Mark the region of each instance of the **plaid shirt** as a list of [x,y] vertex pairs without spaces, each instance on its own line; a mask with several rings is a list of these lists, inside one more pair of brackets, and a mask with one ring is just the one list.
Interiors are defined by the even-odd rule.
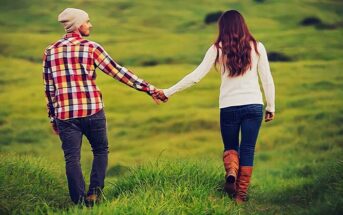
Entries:
[[95,82],[96,78],[95,68],[98,68],[108,75],[137,90],[147,92],[150,96],[155,92],[155,88],[135,75],[124,67],[122,67],[116,63],[100,45],[94,42],[83,39],[80,34],[68,33],[61,39],[48,47],[45,51],[43,58],[43,75],[48,112],[48,116],[63,120],[73,118],[85,117],[96,113],[103,108],[102,95]]

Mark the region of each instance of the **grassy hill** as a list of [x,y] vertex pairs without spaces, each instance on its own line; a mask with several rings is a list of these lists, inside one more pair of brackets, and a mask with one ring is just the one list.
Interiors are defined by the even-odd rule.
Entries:
[[[16,1],[2,0],[0,10],[0,143],[0,214],[150,214],[341,214],[343,210],[342,161],[343,125],[343,75],[341,71],[343,64],[342,26],[343,4],[339,1],[304,0],[300,1],[209,1],[137,1],[81,1]],[[238,9],[243,13],[255,37],[264,43],[269,53],[278,51],[291,59],[285,62],[272,62],[271,67],[276,87],[276,120],[262,126],[257,145],[250,200],[245,206],[237,206],[220,190],[223,179],[223,169],[221,161],[222,145],[219,128],[218,94],[220,81],[218,73],[214,70],[196,86],[172,97],[168,103],[157,107],[148,96],[123,85],[98,71],[98,84],[103,93],[107,118],[110,147],[108,176],[104,193],[106,199],[105,203],[91,210],[75,207],[70,204],[64,172],[63,154],[58,137],[52,134],[46,114],[41,73],[41,58],[44,48],[62,36],[64,32],[56,20],[58,13],[67,7],[82,8],[88,12],[94,27],[90,39],[98,42],[104,46],[113,58],[156,86],[166,89],[195,68],[216,36],[217,30],[216,24],[205,25],[204,18],[208,13],[230,9]],[[92,156],[88,142],[84,138],[82,154],[82,164],[87,182],[91,164]],[[321,25],[301,26],[302,19],[316,17],[321,20]]]

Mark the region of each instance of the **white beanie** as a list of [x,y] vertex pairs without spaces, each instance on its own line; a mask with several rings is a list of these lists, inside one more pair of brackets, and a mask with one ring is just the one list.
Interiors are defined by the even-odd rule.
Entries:
[[62,12],[60,13],[58,17],[58,21],[62,23],[64,26],[66,32],[68,33],[72,32],[76,30],[83,24],[90,19],[89,18],[88,14],[84,11],[79,9],[71,8],[67,8]]

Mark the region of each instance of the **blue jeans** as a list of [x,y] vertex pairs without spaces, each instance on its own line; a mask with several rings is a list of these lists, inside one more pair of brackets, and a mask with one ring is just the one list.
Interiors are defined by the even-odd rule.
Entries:
[[106,124],[106,119],[103,109],[96,114],[82,118],[76,118],[65,120],[60,120],[56,119],[57,126],[59,131],[59,135],[62,143],[66,165],[66,172],[70,197],[74,203],[79,203],[83,201],[85,196],[85,184],[80,163],[82,136],[85,135],[89,141],[91,145],[93,153],[93,160],[88,195],[93,194],[97,194],[104,186],[104,182],[108,160],[108,144]]
[[[236,150],[239,154],[239,158],[240,166],[253,166],[254,154],[256,142],[261,124],[263,117],[263,105],[259,104],[248,104],[250,105],[233,106],[220,109],[220,120],[221,132],[224,145],[224,151],[229,150]],[[241,141],[239,145],[239,135],[241,132]]]

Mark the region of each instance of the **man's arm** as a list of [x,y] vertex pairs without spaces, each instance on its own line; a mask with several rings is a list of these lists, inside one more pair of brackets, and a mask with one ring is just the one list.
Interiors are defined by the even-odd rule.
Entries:
[[156,90],[154,86],[139,78],[134,74],[132,72],[116,63],[103,48],[99,45],[98,44],[93,53],[94,63],[96,67],[97,67],[105,73],[110,76],[131,87],[137,90],[145,92],[152,96],[156,94]]
[[51,71],[50,66],[51,66],[46,52],[45,51],[43,58],[43,79],[44,83],[45,95],[47,106],[48,117],[50,118],[54,118],[55,116],[55,110],[54,105],[56,101],[55,94],[55,87]]

